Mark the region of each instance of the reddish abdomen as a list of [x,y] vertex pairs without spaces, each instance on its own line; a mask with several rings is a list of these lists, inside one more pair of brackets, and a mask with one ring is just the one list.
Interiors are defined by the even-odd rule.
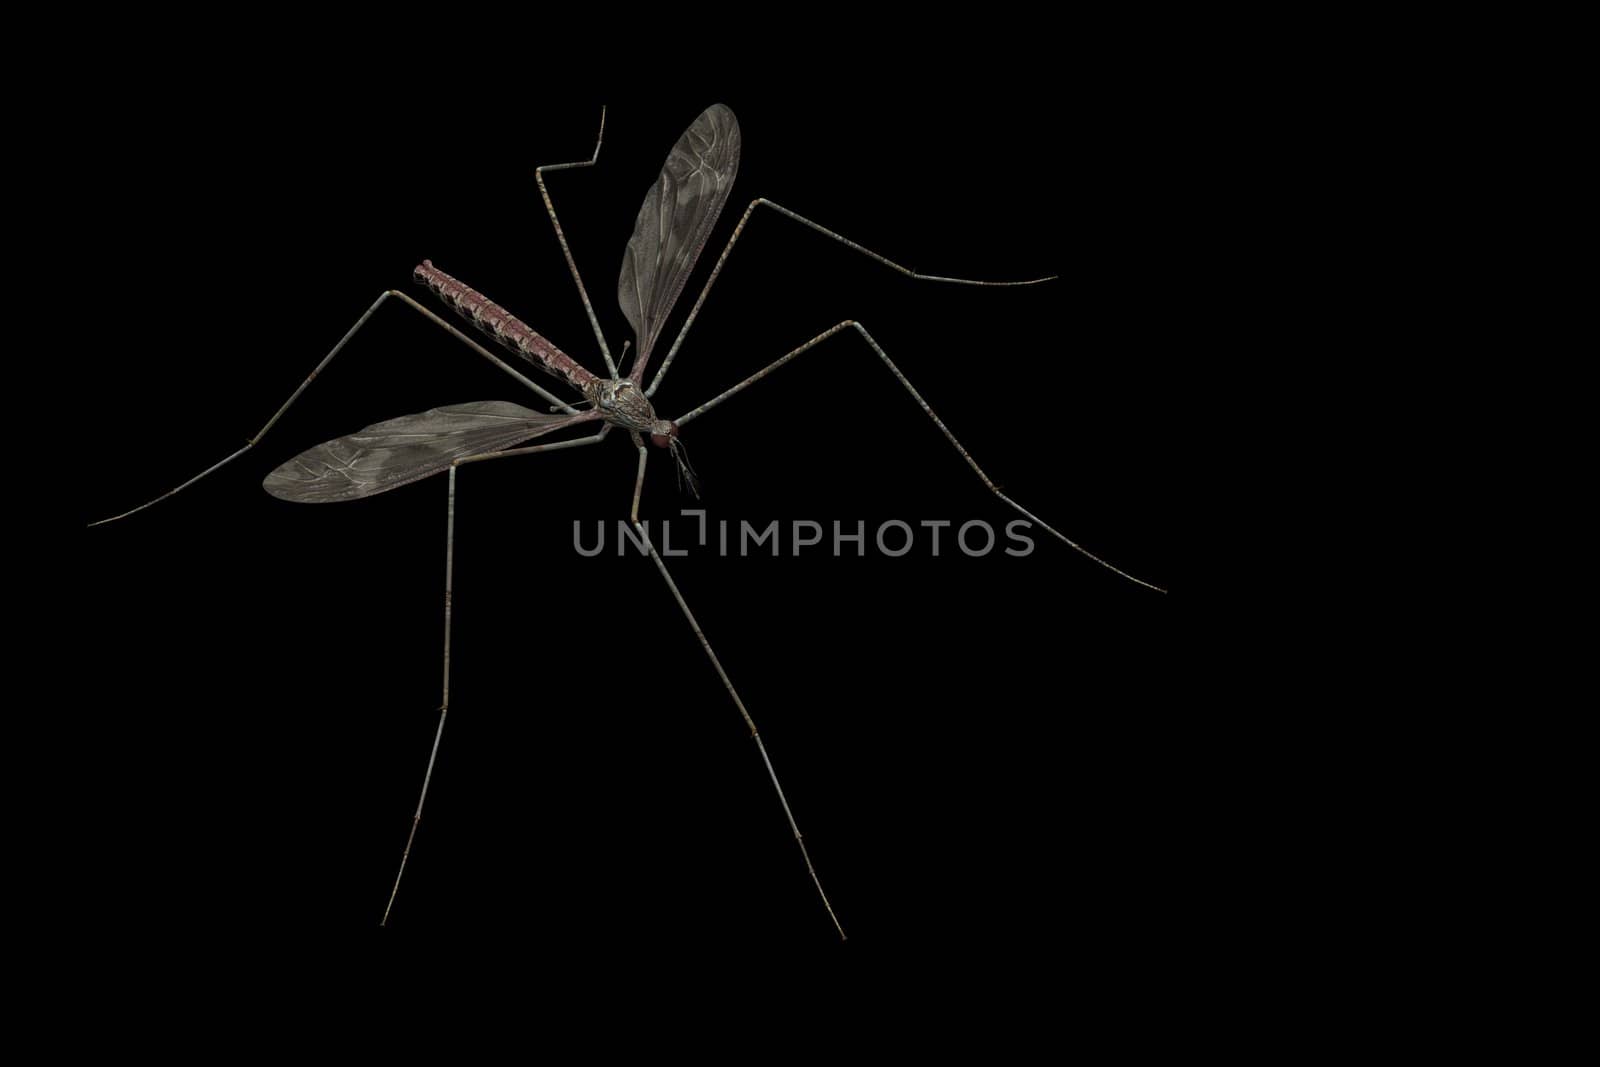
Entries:
[[438,269],[426,260],[414,270],[414,278],[434,292],[449,306],[484,332],[515,352],[560,376],[579,389],[598,380],[549,341],[482,294]]

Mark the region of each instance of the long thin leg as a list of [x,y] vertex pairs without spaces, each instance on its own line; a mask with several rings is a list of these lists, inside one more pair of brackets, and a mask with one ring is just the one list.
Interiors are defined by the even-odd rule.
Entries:
[[852,320],[846,320],[813,338],[731,388],[675,420],[679,427],[700,416],[822,342],[848,328],[853,328],[867,343],[900,383],[945,436],[991,492],[1026,518],[1078,552],[1115,573],[1137,584],[1161,593],[1167,590],[1128,574],[1069,539],[1015,502],[997,487],[863,326]]
[[923,274],[901,265],[772,201],[758,198],[749,205],[734,230],[666,357],[646,391],[646,396],[653,396],[695,319],[711,288],[721,271],[734,245],[757,207],[765,206],[826,236],[910,278],[955,284],[992,287],[1011,287],[1037,284],[1055,279],[1055,275],[1020,281],[988,281]]
[[536,168],[535,174],[540,193],[572,276],[576,284],[584,307],[599,345],[603,359],[612,378],[619,378],[619,373],[610,353],[604,336],[558,218],[543,178],[544,172],[594,166],[597,161],[603,141],[606,110],[603,106],[594,152],[589,160],[548,165]]
[[639,434],[634,433],[633,437],[639,453],[639,458],[630,514],[632,524],[676,602],[750,731],[766,767],[806,866],[821,899],[842,940],[847,938],[828,899],[806,848],[803,838],[756,726],[704,633],[649,538],[648,531],[639,521],[638,512],[648,453]]
[[420,820],[435,764],[448,711],[453,585],[453,543],[454,535],[457,468],[465,463],[512,457],[584,446],[602,441],[609,431],[611,425],[606,423],[596,435],[571,440],[461,458],[454,462],[449,470],[444,610],[443,667],[442,701],[436,731],[426,769],[417,807],[404,849],[398,872],[380,924],[386,925],[405,869]]
[[128,517],[176,494],[243,455],[256,445],[298,399],[388,298],[395,297],[420,313],[535,393],[549,401],[558,409],[570,413],[578,412],[569,402],[561,400],[532,381],[451,324],[407,295],[396,290],[389,290],[381,294],[339,341],[320,361],[265,425],[240,448],[225,458],[179,485],[142,505],[120,514],[88,524],[92,527]]

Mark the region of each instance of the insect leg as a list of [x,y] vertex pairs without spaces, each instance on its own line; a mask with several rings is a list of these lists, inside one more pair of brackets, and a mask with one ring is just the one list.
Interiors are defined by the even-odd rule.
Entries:
[[671,348],[646,391],[646,396],[653,396],[695,319],[712,286],[719,275],[733,247],[757,207],[765,206],[781,214],[913,279],[974,286],[1011,287],[1037,284],[1055,279],[1055,275],[1020,281],[988,281],[940,276],[918,273],[770,200],[759,198],[752,202],[741,217],[708,278]]
[[380,925],[386,925],[405,869],[420,820],[435,764],[449,706],[450,655],[453,588],[453,542],[454,536],[457,468],[466,463],[527,455],[589,445],[603,440],[611,428],[607,423],[594,435],[555,443],[514,449],[457,459],[449,469],[444,610],[443,665],[442,699],[437,728],[425,772],[418,803],[397,874]]
[[847,329],[854,329],[873,351],[950,442],[987,488],[1006,504],[1068,546],[1113,572],[1141,586],[1164,593],[1165,589],[1130,575],[1069,539],[1018,504],[997,487],[863,326],[853,320],[846,320],[813,338],[734,386],[675,420],[679,427],[700,416],[822,342]]
[[612,378],[620,376],[612,357],[576,264],[571,252],[543,178],[544,172],[595,166],[602,145],[606,111],[603,106],[594,152],[589,160],[539,166],[535,171],[536,179],[542,198],[570,272],[576,284],[584,307],[599,345],[604,362]]
[[704,633],[649,538],[647,528],[639,522],[638,507],[644,479],[648,452],[639,434],[634,432],[633,437],[639,453],[639,461],[630,514],[632,524],[685,618],[749,729],[773,784],[808,871],[831,920],[843,941],[846,936],[820,882],[791,809],[782,789],[770,759],[754,722]]
[[238,450],[174,488],[147,502],[126,512],[90,523],[91,527],[128,517],[176,494],[243,455],[256,445],[298,399],[388,298],[395,297],[442,328],[528,388],[555,405],[555,409],[577,414],[569,402],[561,400],[522,374],[451,324],[407,295],[396,290],[389,290],[381,294],[339,341],[321,360],[263,427]]

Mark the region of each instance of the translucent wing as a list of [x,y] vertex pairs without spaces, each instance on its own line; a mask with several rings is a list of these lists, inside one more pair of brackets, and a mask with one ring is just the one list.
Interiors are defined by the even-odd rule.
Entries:
[[593,416],[541,413],[506,402],[492,401],[444,407],[385,421],[303,452],[269,474],[262,485],[270,495],[297,502],[334,502],[375,495],[447,469],[455,459],[503,449]]
[[630,377],[639,383],[654,342],[688,278],[729,195],[738,166],[741,140],[737,122],[730,108],[717,103],[701,114],[673,147],[659,177],[644,199],[624,258],[618,288],[619,303],[635,334],[637,356]]

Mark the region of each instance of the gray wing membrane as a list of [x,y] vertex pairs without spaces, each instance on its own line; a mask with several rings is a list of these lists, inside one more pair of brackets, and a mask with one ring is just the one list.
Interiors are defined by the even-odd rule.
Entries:
[[738,124],[730,108],[717,103],[700,115],[674,146],[657,181],[644,198],[623,262],[618,289],[619,303],[635,334],[637,357],[630,377],[638,381],[663,325],[683,289],[729,195],[737,172],[741,141]]
[[501,450],[593,416],[540,413],[508,402],[492,401],[448,406],[381,422],[303,452],[269,474],[262,485],[269,494],[284,500],[312,503],[346,501],[385,492],[447,469],[457,459]]

